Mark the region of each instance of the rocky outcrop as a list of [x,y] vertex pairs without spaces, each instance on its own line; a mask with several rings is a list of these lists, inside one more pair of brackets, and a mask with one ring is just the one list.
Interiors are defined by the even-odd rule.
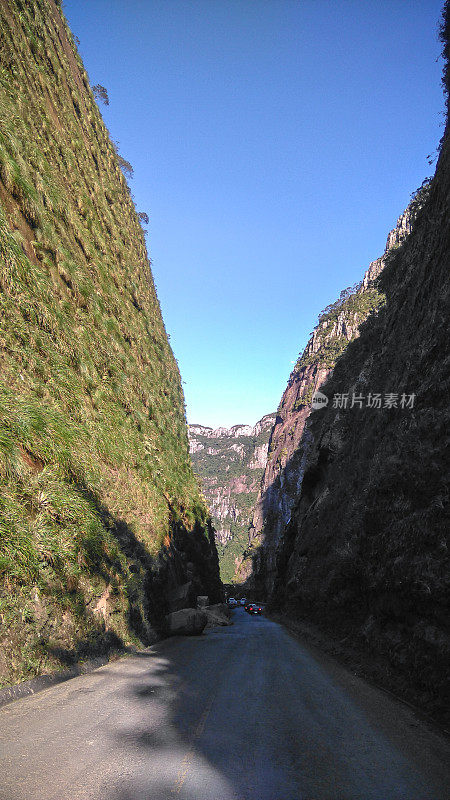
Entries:
[[207,627],[224,626],[229,626],[233,624],[230,618],[231,614],[230,610],[225,603],[208,606],[203,609],[207,616]]
[[219,552],[222,579],[229,582],[233,580],[236,568],[239,564],[248,542],[248,528],[251,514],[257,495],[262,474],[266,463],[269,437],[275,419],[274,415],[266,415],[253,426],[245,425],[236,425],[228,429],[223,427],[215,429],[199,425],[189,425],[190,452],[194,468],[201,479],[204,495],[208,505],[216,532],[216,540]]
[[293,506],[301,488],[309,439],[304,427],[313,409],[312,404],[313,395],[331,374],[337,358],[358,335],[361,324],[372,313],[376,313],[384,299],[374,284],[385,265],[389,253],[402,242],[411,230],[413,212],[408,208],[398,219],[396,227],[389,233],[383,255],[370,264],[360,284],[343,291],[339,299],[320,314],[319,321],[310,338],[291,375],[279,406],[270,438],[268,456],[250,528],[247,550],[238,571],[241,580],[251,580],[259,593],[268,596],[272,590],[275,578],[277,552],[284,529],[290,520]]

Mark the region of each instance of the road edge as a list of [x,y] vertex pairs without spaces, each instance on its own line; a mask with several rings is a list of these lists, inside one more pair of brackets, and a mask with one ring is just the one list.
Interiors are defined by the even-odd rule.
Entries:
[[295,620],[278,612],[268,612],[265,616],[285,628],[288,633],[312,650],[316,650],[321,657],[327,659],[341,668],[361,679],[374,688],[381,691],[389,697],[413,711],[415,715],[444,737],[450,738],[450,731],[444,722],[435,717],[428,714],[420,707],[378,682],[367,666],[363,658],[358,658],[359,654],[350,652],[346,647],[340,648],[339,643],[326,637],[322,631],[310,623],[306,623],[302,620]]
[[94,671],[107,664],[125,657],[131,656],[144,651],[149,648],[130,647],[120,651],[115,651],[109,655],[95,657],[91,659],[76,663],[72,668],[41,675],[40,675],[25,681],[0,688],[0,709],[10,703],[28,696],[33,695],[53,686]]

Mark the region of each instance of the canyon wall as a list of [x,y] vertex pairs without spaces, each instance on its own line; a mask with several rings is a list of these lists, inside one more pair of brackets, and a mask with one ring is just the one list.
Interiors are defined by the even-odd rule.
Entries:
[[[355,649],[365,654],[366,662],[379,665],[377,679],[441,719],[445,719],[446,674],[450,652],[448,632],[449,564],[448,472],[449,388],[450,144],[448,118],[434,178],[420,197],[409,234],[388,253],[376,287],[386,300],[359,328],[359,334],[344,349],[321,390],[331,401],[309,416],[300,448],[299,485],[291,500],[284,500],[288,511],[276,532],[275,550],[269,539],[267,557],[264,542],[255,560],[256,582],[270,592],[271,606],[294,619],[309,622],[347,650]],[[446,2],[442,32],[446,62],[444,77],[448,109],[449,6]]]
[[215,544],[205,505],[191,467],[180,377],[166,334],[148,260],[143,232],[121,168],[124,164],[103,123],[72,35],[55,0],[0,0],[0,357],[2,384],[0,392],[0,682],[9,683],[58,668],[82,657],[132,643],[149,642],[164,629],[164,614],[181,601],[194,604],[197,594],[209,594],[213,601],[222,598]]
[[291,513],[302,483],[308,439],[305,424],[311,413],[313,395],[331,373],[338,357],[358,335],[361,324],[371,314],[376,314],[385,300],[375,282],[385,265],[388,254],[401,243],[411,230],[411,224],[418,203],[417,201],[400,216],[394,229],[389,233],[383,255],[370,264],[359,284],[343,291],[337,301],[326,308],[319,316],[319,321],[292,372],[278,408],[270,439],[268,457],[249,532],[249,545],[239,572],[240,579],[251,581],[257,593],[267,597],[272,591],[276,573],[276,555],[282,534],[291,517]]

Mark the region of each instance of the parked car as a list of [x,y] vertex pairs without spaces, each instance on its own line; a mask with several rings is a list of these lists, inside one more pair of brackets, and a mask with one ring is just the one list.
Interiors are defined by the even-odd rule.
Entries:
[[248,613],[252,615],[261,615],[263,611],[263,610],[262,606],[256,603],[251,603],[248,607]]
[[228,605],[230,608],[234,608],[237,607],[238,603],[238,601],[233,597],[229,597],[227,603],[228,601]]

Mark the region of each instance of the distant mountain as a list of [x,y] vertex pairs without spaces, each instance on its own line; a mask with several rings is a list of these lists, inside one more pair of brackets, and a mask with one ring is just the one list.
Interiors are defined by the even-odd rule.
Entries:
[[269,439],[275,419],[275,414],[267,414],[253,426],[245,425],[235,425],[230,428],[221,427],[216,429],[196,424],[189,426],[190,451],[194,469],[201,479],[204,495],[210,510],[216,533],[216,542],[219,555],[221,577],[224,582],[231,582],[242,561],[243,554],[248,546],[248,529],[266,464]]

